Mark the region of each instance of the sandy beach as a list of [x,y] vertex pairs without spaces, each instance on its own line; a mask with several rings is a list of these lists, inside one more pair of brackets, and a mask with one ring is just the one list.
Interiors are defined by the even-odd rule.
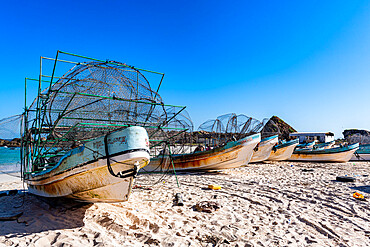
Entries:
[[[370,198],[366,201],[355,200],[352,195],[356,191],[370,197],[370,165],[365,162],[353,162],[342,164],[284,162],[269,162],[249,165],[245,167],[212,173],[194,173],[178,174],[179,189],[174,175],[140,175],[136,181],[136,186],[127,202],[87,204],[65,200],[47,200],[23,193],[4,195],[6,191],[15,189],[22,190],[23,186],[19,179],[5,174],[0,174],[0,214],[2,218],[0,226],[0,246],[370,246]],[[203,201],[213,202],[221,208],[211,213],[197,211],[195,205]],[[336,176],[354,176],[357,181],[348,183],[334,181]],[[175,206],[174,195],[180,191],[185,206]],[[222,190],[211,190],[207,188],[209,184],[221,184]]]

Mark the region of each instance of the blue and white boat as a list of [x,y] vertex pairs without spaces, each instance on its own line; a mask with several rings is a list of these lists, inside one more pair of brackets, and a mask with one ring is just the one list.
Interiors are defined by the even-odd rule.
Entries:
[[130,194],[135,175],[137,174],[138,170],[148,164],[150,159],[149,150],[148,134],[143,127],[133,126],[113,132],[105,136],[100,137],[90,141],[79,147],[72,149],[63,156],[55,166],[52,166],[39,171],[29,171],[24,173],[24,179],[28,186],[28,190],[32,193],[40,196],[49,197],[66,197],[88,202],[117,202],[126,201]]
[[287,141],[283,141],[274,147],[268,159],[268,160],[273,161],[281,161],[286,160],[290,158],[294,150],[299,143],[299,139],[292,139],[294,140]]
[[358,143],[350,145],[341,147],[329,148],[326,149],[323,147],[315,149],[296,149],[293,153],[289,160],[294,161],[298,161],[321,162],[348,162],[359,147]]
[[251,159],[250,163],[256,162],[260,162],[268,159],[271,153],[273,148],[278,142],[278,135],[274,135],[266,138],[263,138],[260,143],[256,146],[253,152],[253,155]]
[[176,171],[207,171],[220,170],[241,167],[239,166],[245,165],[249,162],[253,154],[253,150],[260,141],[261,137],[260,133],[248,136],[236,141],[227,142],[224,146],[217,147],[213,149],[205,151],[197,151],[193,153],[173,154],[172,157],[172,162],[168,155],[165,155],[152,158],[149,164],[140,171],[143,172],[162,172],[175,168]]

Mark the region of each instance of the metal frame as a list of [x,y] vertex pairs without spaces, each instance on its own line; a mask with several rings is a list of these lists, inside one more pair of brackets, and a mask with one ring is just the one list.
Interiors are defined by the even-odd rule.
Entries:
[[[53,124],[47,122],[47,110],[45,102],[49,100],[52,90],[52,86],[60,79],[72,79],[74,78],[58,77],[56,75],[57,63],[67,63],[77,65],[87,65],[92,61],[109,64],[131,70],[160,75],[160,81],[154,95],[155,100],[158,96],[158,92],[161,86],[165,74],[149,70],[134,67],[129,65],[116,62],[102,60],[61,51],[57,50],[55,58],[44,57],[40,56],[40,66],[38,79],[25,77],[25,95],[24,97],[25,103],[23,116],[24,120],[21,155],[23,174],[25,180],[25,174],[36,171],[41,168],[56,164],[44,162],[44,158],[62,156],[66,152],[55,148],[66,139],[65,138],[69,133],[77,128],[88,128],[115,129],[135,125],[137,125],[156,130],[151,134],[153,135],[159,131],[172,130],[176,130],[178,133],[163,140],[150,140],[154,147],[168,141],[178,135],[188,130],[187,128],[178,128],[168,127],[168,124],[180,113],[186,108],[185,106],[169,105],[160,103],[129,99],[75,92],[74,93],[61,91],[57,93],[73,94],[73,95],[67,106],[67,108],[75,96],[98,98],[97,101],[105,99],[129,102],[136,104],[146,104],[151,106],[150,111],[153,111],[155,107],[167,107],[178,108],[178,111],[168,119],[160,123],[149,122],[147,117],[145,122],[135,121],[137,122],[119,121],[115,120],[116,124],[106,123],[98,123],[108,121],[107,119],[96,119],[80,117],[74,120],[82,120],[73,126],[65,126],[59,125],[59,128],[66,127],[66,132],[61,136],[52,140],[45,139],[45,135],[51,132],[56,127],[56,123],[63,119],[73,118],[66,116],[66,108],[63,110],[51,110],[51,112],[60,114],[58,118]],[[38,81],[37,94],[33,102],[36,106],[34,110],[27,106],[27,94],[29,85],[28,81]],[[44,74],[43,69],[43,60],[54,62],[52,71],[50,75]],[[85,62],[79,62],[66,60],[59,57],[63,54],[70,57],[85,59]],[[30,112],[35,114],[35,118],[29,119]],[[87,120],[96,121],[96,123],[86,122]],[[43,83],[48,83],[46,89]],[[74,111],[78,109],[72,109],[67,112]]]

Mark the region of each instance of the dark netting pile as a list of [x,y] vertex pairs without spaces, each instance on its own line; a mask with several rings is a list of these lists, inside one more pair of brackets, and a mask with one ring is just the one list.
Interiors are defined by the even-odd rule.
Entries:
[[31,150],[34,163],[53,165],[57,162],[56,158],[76,144],[81,144],[92,139],[106,134],[116,129],[132,126],[141,126],[146,128],[151,139],[156,139],[150,143],[151,147],[156,146],[156,142],[161,144],[173,135],[179,135],[183,132],[187,131],[191,132],[193,127],[189,116],[185,111],[181,113],[183,107],[172,106],[163,104],[161,97],[153,90],[145,76],[138,70],[130,66],[116,62],[90,62],[76,65],[56,82],[42,91],[32,104],[26,114],[27,124],[26,145],[32,146]]

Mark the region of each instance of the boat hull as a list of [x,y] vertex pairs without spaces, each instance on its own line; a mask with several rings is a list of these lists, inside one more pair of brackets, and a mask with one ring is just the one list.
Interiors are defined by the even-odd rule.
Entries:
[[[104,142],[103,136],[87,143],[83,146],[72,150],[53,168],[41,172],[28,174],[25,180],[31,193],[41,196],[48,197],[62,197],[73,198],[80,201],[93,202],[120,202],[128,200],[134,178],[134,172],[129,172],[127,177],[121,178],[112,175],[109,171],[107,165],[107,158],[104,145],[99,145]],[[139,168],[146,165],[150,160],[148,146],[148,137],[145,129],[138,127],[131,127],[121,131],[112,133],[107,138],[110,165],[114,174],[124,171],[132,170],[136,165],[139,170]]]
[[294,161],[298,161],[319,162],[337,162],[344,163],[349,161],[355,152],[358,148],[358,144],[356,145],[352,145],[348,147],[327,149],[316,151],[315,150],[309,151],[295,151],[289,160]]
[[299,144],[298,139],[294,140],[284,144],[276,146],[276,150],[273,150],[267,160],[272,161],[281,161],[286,160],[290,158],[296,146]]
[[260,162],[268,159],[271,153],[274,146],[275,145],[278,143],[278,137],[277,135],[270,138],[265,138],[268,140],[261,140],[261,142],[257,145],[258,149],[253,151],[253,155],[249,163]]
[[[179,155],[173,155],[173,164],[176,171],[184,171],[201,170],[205,171],[220,170],[240,167],[241,166],[249,162],[253,154],[253,150],[260,141],[260,134],[254,134],[256,135],[249,136],[238,141],[227,143],[224,147],[220,147],[212,150]],[[140,171],[149,172],[164,172],[173,169],[171,161],[169,157],[164,157],[162,162],[162,158],[152,158],[149,165]]]

